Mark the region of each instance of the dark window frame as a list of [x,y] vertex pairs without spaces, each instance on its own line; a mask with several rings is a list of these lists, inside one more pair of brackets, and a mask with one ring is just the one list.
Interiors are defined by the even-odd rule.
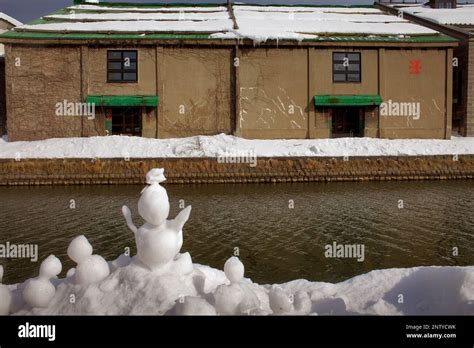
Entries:
[[[347,51],[345,52],[332,52],[332,75],[333,83],[362,83],[362,59],[361,52]],[[336,64],[343,64],[345,60],[336,60],[335,55],[344,55],[344,58],[348,58],[348,54],[354,54],[358,55],[358,59],[359,69],[358,71],[354,70],[349,70],[351,62],[349,60],[349,67],[345,67],[345,70],[336,70],[335,67]],[[360,78],[356,81],[352,81],[348,79],[348,75],[352,74],[358,74]],[[344,80],[336,80],[335,77],[337,75],[344,76]]]
[[[138,50],[107,50],[107,83],[138,83],[138,71],[139,67],[138,62]],[[126,67],[124,65],[125,59],[124,55],[128,53],[135,53],[136,59],[130,59],[130,63],[135,63],[135,69],[124,68]],[[113,73],[121,74],[121,80],[110,79],[109,76],[112,72]],[[124,74],[129,73],[135,74],[135,80],[128,80],[124,79]],[[115,53],[120,51],[121,59],[115,58],[111,58],[109,54],[113,52]],[[113,69],[110,67],[111,63],[121,63],[121,69]]]

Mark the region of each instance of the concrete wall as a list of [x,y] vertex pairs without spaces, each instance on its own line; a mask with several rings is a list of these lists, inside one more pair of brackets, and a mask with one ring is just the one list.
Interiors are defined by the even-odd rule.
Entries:
[[158,73],[158,93],[160,101],[158,115],[158,134],[159,138],[182,137],[203,134],[230,133],[232,129],[232,101],[231,92],[232,50],[228,48],[177,48],[159,47],[157,51]]
[[56,103],[60,103],[66,100],[74,102],[81,100],[81,56],[79,47],[70,47],[14,46],[8,45],[6,52],[7,127],[10,141],[23,140],[35,140],[56,137],[72,137],[81,135],[81,117],[69,116],[56,116]]
[[285,48],[277,49],[254,48],[252,49],[242,49],[239,57],[238,80],[240,85],[239,92],[237,123],[237,135],[248,138],[306,138],[308,134],[308,115],[311,103],[308,94],[308,54],[307,49],[289,49]]

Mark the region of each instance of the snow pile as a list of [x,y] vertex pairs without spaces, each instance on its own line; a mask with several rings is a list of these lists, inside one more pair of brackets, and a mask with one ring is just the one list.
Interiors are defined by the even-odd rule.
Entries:
[[[420,267],[408,269],[393,269],[373,271],[338,284],[333,284],[300,280],[278,285],[259,285],[244,277],[245,269],[241,261],[234,256],[228,259],[224,266],[224,272],[204,266],[193,264],[189,253],[180,254],[183,227],[189,217],[190,207],[182,210],[174,220],[167,220],[169,209],[168,197],[165,189],[159,185],[165,178],[162,169],[154,169],[147,174],[148,186],[143,190],[139,205],[139,212],[146,223],[138,229],[132,222],[130,210],[124,206],[123,212],[129,227],[135,235],[137,246],[137,255],[133,257],[122,255],[114,261],[107,263],[98,255],[92,255],[92,247],[84,236],[76,237],[68,247],[68,256],[78,263],[77,268],[69,270],[65,279],[56,279],[62,268],[60,261],[52,255],[45,259],[41,265],[39,277],[11,286],[0,285],[0,314],[39,315],[50,314],[69,315],[99,314],[120,315],[128,314],[215,315],[247,315],[368,314],[386,315],[413,314],[474,314],[474,267]],[[4,270],[0,265],[0,282]]]
[[474,5],[459,5],[454,9],[443,9],[433,8],[426,6],[420,5],[422,6],[418,6],[400,7],[399,9],[404,12],[419,16],[424,18],[432,20],[441,24],[450,25],[474,25]]
[[207,157],[216,158],[228,155],[251,154],[260,157],[289,157],[293,156],[316,157],[371,156],[409,156],[432,155],[461,155],[474,154],[474,137],[453,137],[449,140],[417,139],[400,139],[394,140],[370,138],[307,139],[295,140],[251,140],[223,134],[212,136],[197,136],[185,138],[163,139],[153,139],[137,137],[121,136],[88,137],[82,138],[58,138],[27,142],[8,142],[5,137],[0,140],[0,159],[15,158],[19,160],[27,158],[192,158]]
[[238,29],[234,29],[234,24],[229,13],[225,7],[218,6],[212,7],[168,7],[164,6],[144,7],[113,7],[93,5],[68,6],[66,14],[55,14],[43,17],[47,22],[24,25],[14,30],[21,31],[62,32],[135,33],[166,33],[183,32],[210,33],[212,38],[227,39],[248,38],[260,43],[270,39],[286,39],[299,40],[316,38],[320,35],[380,35],[387,36],[410,35],[437,35],[437,32],[374,8],[341,7],[261,6],[234,5],[233,9]]

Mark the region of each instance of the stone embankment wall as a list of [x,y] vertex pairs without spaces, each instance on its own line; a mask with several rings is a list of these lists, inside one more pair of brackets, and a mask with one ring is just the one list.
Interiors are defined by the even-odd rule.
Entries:
[[168,183],[176,184],[203,183],[256,183],[289,182],[370,181],[469,179],[474,179],[474,155],[459,156],[387,157],[319,158],[315,157],[285,158],[259,158],[256,166],[251,167],[249,163],[220,163],[214,158],[166,159],[63,159],[0,160],[0,185],[47,185],[102,184],[144,184],[146,171],[156,167],[164,167]]

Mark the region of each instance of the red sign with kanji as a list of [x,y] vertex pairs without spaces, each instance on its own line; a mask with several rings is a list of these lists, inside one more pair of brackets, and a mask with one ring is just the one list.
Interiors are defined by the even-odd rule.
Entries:
[[410,60],[410,64],[409,69],[410,74],[419,75],[421,72],[422,67],[421,60]]

